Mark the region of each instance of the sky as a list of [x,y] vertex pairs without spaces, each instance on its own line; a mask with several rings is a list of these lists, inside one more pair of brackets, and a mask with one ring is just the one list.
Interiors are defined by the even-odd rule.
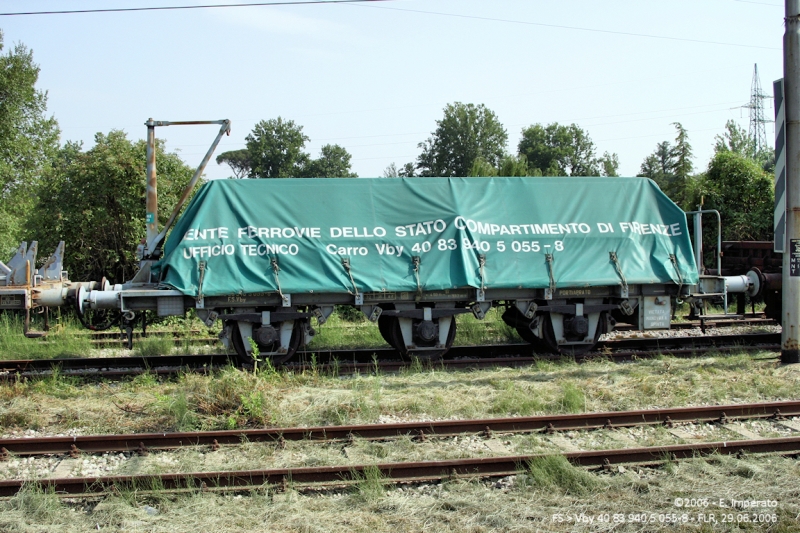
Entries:
[[[447,103],[483,104],[495,113],[509,135],[508,152],[515,153],[522,129],[537,123],[576,124],[588,132],[599,154],[617,153],[622,176],[634,176],[659,142],[675,140],[675,121],[687,128],[696,172],[706,170],[716,139],[729,119],[748,129],[752,74],[757,63],[763,93],[772,96],[772,81],[782,77],[783,3],[778,0],[558,0],[394,0],[356,4],[292,5],[125,12],[10,16],[3,13],[235,3],[223,0],[1,0],[0,15],[5,51],[18,42],[30,48],[41,71],[37,87],[48,93],[48,111],[60,124],[62,141],[82,141],[90,149],[96,133],[123,129],[131,140],[145,138],[147,118],[167,121],[231,119],[233,128],[214,154],[242,148],[257,121],[280,117],[296,122],[310,139],[305,150],[314,158],[325,144],[341,144],[352,156],[352,170],[362,177],[381,176],[388,165],[415,161],[421,150],[418,145],[432,135]],[[157,128],[155,135],[193,167],[197,167],[220,127],[216,126],[174,126]],[[205,175],[211,179],[232,176],[230,168],[210,162]],[[773,119],[772,98],[763,99],[766,118]],[[765,125],[769,143],[775,137],[772,123]]]

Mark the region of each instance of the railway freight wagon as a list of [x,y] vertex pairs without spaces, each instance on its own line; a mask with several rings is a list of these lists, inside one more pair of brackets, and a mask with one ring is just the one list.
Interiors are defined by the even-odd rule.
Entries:
[[541,351],[587,351],[618,319],[646,329],[669,328],[672,299],[689,295],[688,286],[698,282],[684,213],[649,180],[636,178],[411,178],[407,179],[336,179],[228,180],[208,183],[197,193],[166,243],[158,277],[162,284],[181,293],[205,320],[222,319],[226,324],[226,336],[241,357],[250,358],[252,337],[261,352],[281,361],[313,337],[312,318],[323,324],[336,305],[354,305],[377,324],[384,339],[401,353],[426,358],[440,357],[454,342],[457,314],[470,313],[481,319],[493,304],[507,307],[503,318]]
[[[213,181],[202,185],[172,229],[163,247],[146,257],[134,279],[121,285],[69,282],[59,268],[58,250],[40,275],[32,271],[23,246],[5,276],[16,281],[18,309],[70,304],[82,315],[93,310],[115,309],[127,324],[142,310],[153,310],[161,316],[180,315],[192,307],[209,326],[219,319],[225,324],[222,338],[244,362],[253,360],[253,347],[276,363],[287,361],[301,345],[312,343],[315,324],[323,324],[338,305],[354,306],[375,322],[385,340],[401,354],[431,359],[442,356],[454,342],[457,314],[470,313],[481,320],[492,306],[504,307],[503,319],[538,351],[578,353],[592,349],[601,334],[612,330],[616,322],[625,322],[644,330],[669,328],[675,302],[749,291],[753,288],[749,277],[698,276],[684,213],[647,178],[531,178],[279,179]],[[10,283],[4,294],[11,295],[16,288]],[[28,277],[17,274],[27,264]]]

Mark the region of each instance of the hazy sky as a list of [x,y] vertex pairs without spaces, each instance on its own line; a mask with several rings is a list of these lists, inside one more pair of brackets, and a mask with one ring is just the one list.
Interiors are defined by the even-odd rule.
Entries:
[[[522,128],[537,123],[575,123],[589,132],[599,155],[606,151],[619,154],[621,175],[634,175],[658,142],[675,139],[674,121],[686,126],[694,149],[696,170],[706,169],[716,136],[730,118],[748,128],[751,84],[754,63],[758,65],[763,91],[772,94],[772,81],[782,76],[783,3],[777,0],[560,0],[396,0],[365,4],[274,6],[61,15],[0,16],[6,49],[18,41],[31,48],[41,71],[38,87],[49,93],[48,109],[62,128],[62,142],[81,139],[89,149],[95,133],[123,129],[132,140],[145,137],[145,120],[232,120],[232,134],[224,138],[217,152],[242,148],[245,138],[258,120],[280,117],[296,121],[310,139],[305,149],[315,158],[323,144],[340,144],[352,154],[352,168],[360,177],[380,176],[389,164],[414,161],[448,102],[483,104],[495,112],[509,134],[508,151],[515,152]],[[223,0],[2,0],[0,12],[234,3]],[[217,132],[218,126],[157,128],[156,135],[196,167]],[[211,162],[206,176],[214,178],[230,176],[228,167]],[[772,99],[765,100],[766,116],[773,118]],[[775,129],[768,123],[767,136],[771,143]]]

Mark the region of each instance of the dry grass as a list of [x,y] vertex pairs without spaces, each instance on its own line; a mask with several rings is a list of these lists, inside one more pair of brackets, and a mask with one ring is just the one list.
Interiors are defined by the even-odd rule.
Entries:
[[85,382],[59,374],[23,383],[0,383],[0,433],[32,428],[55,433],[78,428],[83,432],[123,432],[372,423],[386,417],[405,420],[490,417],[730,403],[797,398],[800,387],[800,367],[779,365],[765,354],[754,356],[744,354],[690,359],[665,358],[622,365],[600,360],[578,365],[573,362],[544,362],[528,368],[469,371],[422,370],[403,374],[337,377],[318,373],[264,372],[256,375],[228,367],[210,376],[186,374],[164,382],[148,374],[120,383]]
[[[48,531],[137,531],[158,533],[178,531],[229,532],[363,532],[378,533],[404,531],[468,532],[517,531],[608,531],[629,532],[652,531],[752,531],[797,532],[798,498],[797,480],[800,470],[795,459],[714,457],[680,462],[669,467],[639,468],[613,473],[589,473],[561,461],[534,465],[529,472],[501,481],[458,480],[435,485],[387,486],[379,476],[367,473],[350,491],[331,494],[276,493],[268,488],[241,495],[201,493],[170,497],[139,493],[111,495],[99,502],[59,502],[55,496],[31,488],[8,501],[0,502],[0,530],[17,533]],[[676,507],[675,498],[703,498],[714,502],[747,499],[777,500],[776,524],[722,524],[724,509]],[[697,515],[715,513],[717,524],[659,525],[658,514]],[[657,522],[645,525],[629,521],[617,524],[598,524],[598,514],[644,515],[655,515]],[[595,523],[558,522],[557,515],[581,516],[592,517]]]
[[[83,433],[363,423],[391,420],[464,418],[628,409],[799,398],[800,367],[778,365],[770,354],[738,355],[688,359],[664,358],[621,365],[599,360],[579,365],[571,361],[543,362],[529,368],[468,371],[421,370],[401,374],[344,377],[277,372],[247,373],[229,367],[209,376],[189,374],[165,381],[148,374],[119,383],[86,382],[59,375],[18,383],[0,383],[0,434],[35,428],[50,434],[76,429]],[[613,473],[589,473],[560,461],[532,464],[511,482],[457,481],[423,487],[393,487],[373,473],[360,478],[349,493],[305,495],[291,491],[279,494],[267,489],[244,495],[195,494],[179,496],[149,495],[135,491],[107,497],[96,504],[62,502],[32,487],[11,500],[0,502],[0,531],[134,531],[368,531],[375,533],[402,531],[650,531],[662,528],[657,524],[582,524],[553,522],[553,514],[676,513],[688,511],[674,507],[675,497],[722,499],[776,499],[778,525],[695,525],[667,527],[671,531],[797,531],[800,467],[795,459],[772,457],[753,458],[713,457]],[[270,444],[248,443],[236,450],[211,453],[195,450],[153,455],[122,463],[118,473],[370,463],[497,454],[477,439],[461,437],[420,444],[406,437],[389,442],[361,441],[324,445],[290,441],[284,450]],[[541,434],[502,437],[509,454],[537,453],[554,448]],[[619,444],[614,430],[572,435],[579,447],[599,449]],[[638,428],[630,432],[640,443],[653,445],[677,441],[664,428]],[[726,441],[734,436],[720,433],[711,436]]]

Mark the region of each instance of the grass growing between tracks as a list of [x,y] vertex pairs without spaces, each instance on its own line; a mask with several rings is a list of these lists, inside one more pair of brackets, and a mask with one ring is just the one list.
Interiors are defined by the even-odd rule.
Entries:
[[[332,493],[299,493],[290,485],[285,493],[268,487],[239,494],[219,494],[197,490],[180,496],[153,491],[123,491],[92,501],[63,501],[33,485],[8,501],[0,501],[0,530],[15,533],[38,531],[139,531],[157,533],[178,531],[229,532],[348,532],[393,533],[399,531],[425,531],[485,533],[499,531],[539,531],[572,532],[605,531],[630,532],[653,531],[692,532],[743,531],[796,532],[798,512],[797,481],[800,471],[796,459],[776,457],[723,457],[713,456],[648,467],[633,467],[605,472],[589,472],[561,460],[521,470],[518,475],[500,480],[456,480],[433,484],[391,485],[373,473],[363,477],[351,489]],[[777,506],[758,510],[732,508],[733,501],[775,501]],[[712,502],[707,505],[686,506],[691,500]]]
[[[266,489],[243,495],[222,495],[198,492],[180,496],[136,491],[111,494],[98,502],[63,502],[33,486],[13,499],[0,502],[0,531],[140,531],[295,531],[299,532],[392,531],[650,531],[666,528],[672,531],[797,531],[799,467],[796,460],[776,457],[710,457],[663,464],[655,468],[628,468],[593,474],[557,459],[519,466],[524,472],[510,479],[487,481],[462,480],[421,486],[392,486],[374,472],[365,474],[348,493],[310,495]],[[228,368],[207,376],[189,374],[166,380],[147,374],[126,381],[106,383],[58,375],[19,383],[0,383],[0,433],[9,434],[31,429],[54,433],[72,430],[83,433],[310,425],[597,411],[799,398],[800,367],[777,365],[773,354],[712,355],[695,359],[661,358],[620,365],[600,359],[579,365],[572,361],[542,362],[529,368],[450,371],[420,366],[403,373],[340,377],[317,371],[294,373],[266,369],[256,374]],[[335,464],[373,464],[393,461],[490,455],[482,441],[462,437],[418,444],[408,437],[389,442],[356,441],[348,444],[317,445],[288,441],[283,451],[278,446],[250,443],[229,452],[182,451],[133,459],[112,473],[163,472]],[[723,524],[723,515],[744,516],[736,510],[676,507],[676,497],[728,502],[733,499],[777,500],[773,522]],[[521,435],[502,440],[508,454],[538,453],[548,449],[541,435]],[[659,516],[688,513],[697,518],[699,512],[714,513],[717,523],[670,525],[659,523]],[[614,433],[602,430],[574,439],[584,449],[606,448]],[[659,426],[637,435],[644,445],[663,444],[670,435]],[[597,516],[625,515],[624,524],[598,524]],[[629,521],[654,515],[654,524]],[[594,523],[574,522],[578,516]]]
[[75,430],[85,433],[103,433],[371,423],[386,420],[418,420],[491,417],[731,403],[799,398],[800,367],[778,365],[773,354],[738,354],[685,359],[666,357],[623,365],[601,360],[578,364],[567,360],[542,362],[527,368],[454,371],[418,366],[403,373],[338,377],[313,369],[300,374],[268,368],[255,374],[228,367],[210,375],[186,374],[165,381],[147,374],[122,382],[88,381],[58,374],[16,383],[0,382],[0,434],[31,429],[52,432]]
[[[309,349],[366,348],[388,347],[379,332],[377,325],[371,322],[361,313],[354,310],[337,310],[328,320],[325,324],[318,328],[318,333]],[[485,319],[480,322],[471,314],[456,315],[457,326],[455,343],[457,345],[477,345],[495,343],[522,342],[515,330],[504,323],[501,318],[502,313],[496,308],[492,308],[486,315]]]
[[[26,339],[23,334],[23,322],[21,316],[8,313],[0,313],[0,359],[50,359],[58,357],[88,357],[92,352],[99,353],[92,343],[92,334],[81,326],[75,318],[68,315],[53,317],[50,331],[44,338]],[[148,324],[147,331],[152,335],[134,340],[132,352],[115,344],[105,350],[105,354],[148,356],[168,355],[174,353],[194,353],[201,349],[205,353],[216,350],[223,353],[225,348],[218,342],[203,348],[199,347],[192,341],[218,335],[222,328],[219,321],[210,329],[195,316],[194,312],[188,312],[186,317],[158,318],[156,324]],[[385,348],[389,346],[381,336],[376,324],[371,322],[361,313],[353,309],[341,308],[334,312],[323,326],[316,327],[317,333],[309,349],[322,350],[348,348]],[[470,314],[457,315],[457,328],[456,345],[475,345],[511,342],[522,342],[515,330],[503,323],[499,309],[490,309],[484,321],[479,321]],[[106,331],[112,334],[119,333],[119,328],[115,326]]]
[[23,317],[7,313],[0,313],[0,359],[48,359],[58,357],[82,357],[92,350],[92,344],[87,336],[80,333],[80,326],[70,318],[54,319],[46,338],[28,339],[23,334]]

